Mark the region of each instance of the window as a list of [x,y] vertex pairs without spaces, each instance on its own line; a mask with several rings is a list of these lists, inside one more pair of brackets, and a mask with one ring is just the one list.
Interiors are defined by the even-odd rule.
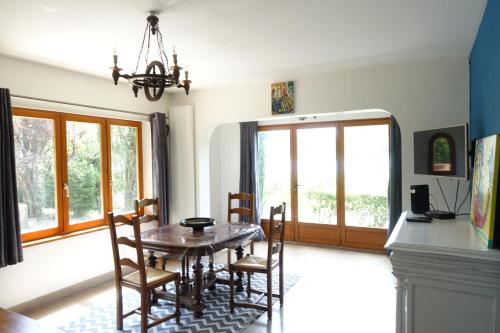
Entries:
[[118,120],[26,109],[14,108],[14,126],[17,186],[22,237],[24,242],[86,229],[106,224],[106,212],[111,211],[122,214],[133,213],[133,200],[142,196],[142,185],[141,126],[140,122]]
[[138,157],[140,156],[138,138],[139,127],[130,126],[125,122],[115,122],[110,125],[111,157],[111,184],[112,206],[116,214],[122,214],[134,210],[134,201],[139,195],[139,169],[141,164]]

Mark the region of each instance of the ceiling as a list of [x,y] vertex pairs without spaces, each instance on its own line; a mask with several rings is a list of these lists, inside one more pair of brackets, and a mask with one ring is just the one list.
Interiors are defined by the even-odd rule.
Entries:
[[223,0],[28,0],[20,1],[0,0],[0,53],[77,71],[111,78],[112,54],[115,47],[119,56],[119,65],[128,73],[134,68],[146,22],[146,11],[159,10],[160,25],[168,55],[174,43],[179,55],[179,65],[189,67],[193,89],[246,82],[258,79],[292,78],[303,73],[335,70],[339,68],[369,65],[374,63],[412,60],[431,57],[468,55],[473,44],[485,5],[486,0]]

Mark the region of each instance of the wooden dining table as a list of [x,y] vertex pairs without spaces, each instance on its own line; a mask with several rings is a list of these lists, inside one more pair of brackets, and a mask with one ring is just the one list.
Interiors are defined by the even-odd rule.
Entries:
[[3,333],[64,333],[63,331],[55,328],[51,328],[46,326],[35,320],[17,313],[7,310],[0,308],[0,332]]
[[[197,317],[202,317],[204,305],[203,306],[202,291],[206,288],[215,289],[215,283],[221,283],[228,284],[227,280],[217,278],[212,259],[215,252],[228,248],[234,249],[238,260],[243,257],[243,245],[262,231],[261,227],[254,224],[232,223],[218,223],[213,226],[207,227],[202,231],[194,231],[188,227],[184,227],[178,224],[171,224],[148,230],[141,233],[141,238],[143,249],[150,250],[149,266],[156,267],[156,260],[155,251],[165,253],[174,258],[180,258],[182,262],[182,270],[181,293],[180,302],[192,309]],[[154,298],[175,300],[175,295],[165,290],[155,292]],[[237,290],[243,290],[241,283],[243,273],[237,273]],[[208,271],[203,271],[202,257],[209,257]],[[192,259],[192,266],[193,278],[189,274],[189,263]]]

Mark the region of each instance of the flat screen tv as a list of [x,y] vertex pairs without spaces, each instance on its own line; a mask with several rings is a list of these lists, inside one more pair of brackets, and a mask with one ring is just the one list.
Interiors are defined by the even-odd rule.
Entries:
[[414,132],[414,174],[430,175],[463,179],[468,179],[468,128],[467,124]]

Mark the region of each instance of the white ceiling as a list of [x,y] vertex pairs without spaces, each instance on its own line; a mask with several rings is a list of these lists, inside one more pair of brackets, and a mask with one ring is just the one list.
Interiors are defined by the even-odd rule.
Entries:
[[369,65],[377,62],[402,61],[429,57],[466,55],[470,52],[481,18],[486,0],[261,0],[24,0],[20,1],[0,0],[0,53],[95,75],[110,77],[113,49],[116,45],[120,66],[128,73],[134,68],[145,25],[146,11],[160,10],[160,26],[169,55],[174,43],[178,52],[180,65],[187,65],[190,71],[193,89],[261,79],[291,78],[304,72],[332,70],[345,67]]

